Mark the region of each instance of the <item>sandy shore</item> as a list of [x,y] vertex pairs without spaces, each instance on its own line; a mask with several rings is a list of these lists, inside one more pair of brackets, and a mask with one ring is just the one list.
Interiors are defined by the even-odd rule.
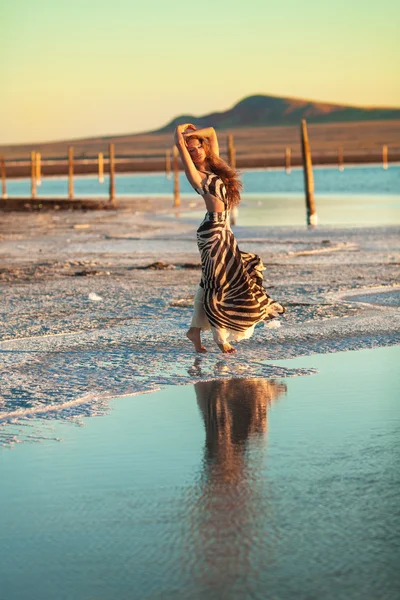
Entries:
[[2,393],[0,421],[6,422],[10,411],[62,406],[84,397],[88,402],[59,411],[58,416],[93,413],[105,397],[153,390],[164,384],[191,383],[197,377],[267,376],[264,361],[313,354],[400,344],[399,285],[399,228],[342,229],[270,228],[247,228],[238,226],[235,231],[241,248],[261,255],[267,268],[264,279],[271,296],[287,306],[287,311],[279,329],[258,327],[252,339],[241,344],[234,360],[221,356],[206,333],[205,342],[210,351],[200,365],[184,335],[189,321],[194,293],[200,277],[200,266],[193,225],[172,214],[168,203],[162,200],[153,203],[147,212],[139,205],[117,211],[14,213],[4,213],[0,230],[1,248],[0,292],[3,300],[1,309]]

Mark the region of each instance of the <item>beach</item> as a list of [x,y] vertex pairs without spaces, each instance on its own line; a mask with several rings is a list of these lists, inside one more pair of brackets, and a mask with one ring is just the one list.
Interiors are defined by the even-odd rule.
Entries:
[[[7,2],[3,11],[2,119],[0,157],[0,600],[398,600],[400,596],[400,445],[400,87],[396,85],[399,7],[380,3],[235,3],[146,3],[32,2]],[[217,338],[214,325],[227,330],[229,343],[217,344]]]
[[2,268],[0,272],[2,384],[0,411],[0,469],[5,491],[0,497],[2,544],[0,575],[6,600],[29,600],[31,588],[41,600],[108,598],[264,598],[267,588],[275,598],[365,599],[394,598],[399,584],[394,558],[399,551],[395,510],[399,482],[396,470],[398,416],[395,399],[398,388],[398,345],[400,341],[399,226],[321,226],[311,231],[304,225],[246,225],[246,202],[234,231],[241,249],[259,254],[265,263],[265,284],[272,297],[287,307],[278,327],[256,327],[253,338],[238,345],[236,356],[222,356],[208,332],[203,337],[208,354],[197,356],[185,336],[201,271],[195,238],[200,200],[183,197],[180,210],[171,208],[171,198],[125,198],[117,210],[4,212],[1,221]]

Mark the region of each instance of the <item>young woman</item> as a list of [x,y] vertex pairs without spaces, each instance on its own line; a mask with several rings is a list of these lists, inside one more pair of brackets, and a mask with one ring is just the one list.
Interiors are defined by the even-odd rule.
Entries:
[[237,352],[230,342],[240,340],[251,336],[257,323],[271,319],[284,312],[285,308],[271,299],[264,289],[262,271],[265,269],[260,258],[256,255],[240,251],[229,225],[229,211],[240,203],[240,191],[242,186],[237,173],[219,157],[219,147],[215,130],[211,127],[198,130],[191,124],[178,125],[175,131],[175,142],[178,148],[189,184],[203,197],[207,211],[204,219],[197,231],[197,241],[201,257],[202,269],[201,281],[195,297],[192,324],[186,335],[193,342],[196,352],[206,352],[206,348],[201,344],[200,332],[211,328],[215,342],[223,353]]

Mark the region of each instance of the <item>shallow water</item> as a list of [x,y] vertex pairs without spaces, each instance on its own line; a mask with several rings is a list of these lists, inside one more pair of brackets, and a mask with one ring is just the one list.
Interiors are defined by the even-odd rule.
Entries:
[[53,423],[54,436],[65,439],[60,443],[49,440],[34,445],[22,444],[0,454],[1,481],[0,516],[2,536],[0,568],[3,595],[7,600],[44,599],[220,598],[333,599],[394,599],[398,590],[399,525],[398,496],[400,480],[398,468],[400,416],[398,405],[400,347],[394,347],[298,358],[277,363],[283,370],[320,371],[301,378],[203,380],[192,386],[168,386],[156,394],[113,399],[108,416],[87,419],[85,428]]
[[[330,167],[318,167],[314,169],[315,189],[318,218],[321,225],[353,225],[357,226],[374,225],[391,225],[400,223],[400,165],[391,165],[386,171],[380,166],[356,166],[348,167],[342,172]],[[250,170],[243,172],[242,179],[244,186],[238,224],[244,226],[267,225],[303,225],[305,221],[303,170],[297,168],[289,175],[280,170]],[[116,196],[143,197],[172,197],[173,182],[160,173],[150,174],[116,175]],[[101,185],[95,176],[79,176],[74,179],[75,196],[80,197],[106,197],[108,193],[108,181]],[[60,197],[68,197],[68,180],[64,177],[44,178],[41,186],[37,190],[38,198],[47,196]],[[30,197],[30,179],[10,180],[7,184],[7,191],[10,197],[21,196]],[[188,183],[183,173],[180,173],[180,188],[182,196],[192,197],[194,201],[199,199]],[[184,217],[192,221],[201,221],[203,212],[196,212]]]
[[[322,226],[349,226],[364,227],[370,225],[392,225],[400,223],[400,195],[357,195],[332,193],[328,195],[316,194],[315,200],[318,220],[318,224]],[[279,195],[269,194],[250,194],[244,196],[239,208],[236,224],[240,226],[250,227],[259,226],[298,226],[305,225],[306,217],[304,194],[283,194]],[[191,222],[200,222],[205,211],[196,211],[182,214],[183,221]]]
[[343,299],[352,302],[357,302],[369,304],[374,304],[382,306],[389,306],[400,307],[400,287],[385,291],[380,290],[382,289],[377,289],[363,293],[354,293],[348,296],[344,296]]

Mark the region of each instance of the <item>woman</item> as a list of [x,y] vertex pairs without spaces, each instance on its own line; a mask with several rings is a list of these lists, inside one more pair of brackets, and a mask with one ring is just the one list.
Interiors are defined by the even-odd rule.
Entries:
[[282,314],[286,309],[270,298],[263,287],[262,271],[265,269],[260,258],[256,255],[240,251],[229,225],[229,211],[240,203],[240,190],[242,186],[237,173],[219,157],[218,141],[215,131],[212,127],[198,130],[191,124],[177,125],[175,132],[175,142],[178,148],[188,180],[197,193],[203,196],[207,212],[197,232],[197,238],[202,264],[202,276],[199,288],[195,296],[194,313],[191,326],[186,335],[193,342],[196,352],[206,352],[206,348],[201,344],[200,332],[211,328],[214,340],[223,353],[232,353],[237,351],[229,342],[251,337],[256,324]]

